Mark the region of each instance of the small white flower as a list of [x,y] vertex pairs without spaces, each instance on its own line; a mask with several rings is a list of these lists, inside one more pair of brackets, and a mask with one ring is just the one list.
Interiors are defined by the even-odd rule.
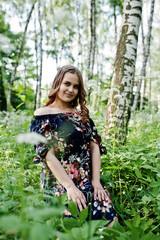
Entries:
[[20,143],[27,143],[34,144],[43,143],[47,143],[47,139],[41,135],[37,133],[31,132],[33,133],[27,133],[19,134],[16,139],[17,142]]

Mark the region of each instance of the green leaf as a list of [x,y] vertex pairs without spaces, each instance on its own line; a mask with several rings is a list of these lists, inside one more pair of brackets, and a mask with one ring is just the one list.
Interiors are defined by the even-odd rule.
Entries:
[[61,212],[64,211],[64,207],[57,207],[59,208],[54,207],[50,207],[38,210],[38,209],[31,207],[29,208],[25,208],[24,211],[27,217],[27,218],[32,219],[36,221],[41,222],[46,220],[52,217],[59,216],[63,213]]
[[82,210],[79,215],[78,222],[81,224],[85,221],[88,215],[88,208],[86,208]]
[[141,174],[140,170],[136,169],[135,168],[135,173],[138,178],[142,178],[142,174]]
[[33,193],[34,192],[34,188],[31,186],[27,186],[29,187],[24,188],[24,191]]
[[109,221],[101,220],[91,220],[93,221],[85,222],[81,228],[81,230],[82,240],[83,238],[86,239],[90,239],[86,237],[91,236],[89,237],[93,236],[96,231],[101,227],[105,226]]
[[9,215],[7,216],[2,216],[0,219],[0,228],[8,234],[16,234],[19,230],[21,226],[21,221],[19,217],[15,215]]
[[146,196],[146,195],[142,197],[142,201],[145,203],[149,202],[153,199],[152,198],[151,196]]
[[159,187],[160,185],[160,181],[155,182],[157,181],[152,182],[149,186],[152,187]]
[[110,228],[106,228],[102,233],[103,236],[107,238],[105,239],[117,239],[119,238],[116,238],[120,236],[120,232],[117,230]]
[[73,217],[77,217],[78,215],[78,209],[75,203],[73,202],[71,202],[68,207],[68,209],[72,215]]
[[63,223],[65,228],[67,229],[71,229],[75,227],[79,227],[79,223],[78,223],[77,219],[73,218],[67,218],[67,217],[63,219]]
[[46,240],[51,239],[50,237],[49,239],[50,235],[52,238],[53,240],[53,228],[48,227],[47,225],[37,224],[35,226],[34,224],[32,228],[31,229],[29,239],[32,240],[38,239],[39,240]]
[[16,105],[16,109],[17,109],[25,103],[24,102],[20,103],[17,107]]
[[139,214],[137,214],[133,219],[132,224],[134,227],[138,227],[140,223],[141,220]]
[[67,198],[67,192],[63,194],[59,197],[62,203],[65,203]]

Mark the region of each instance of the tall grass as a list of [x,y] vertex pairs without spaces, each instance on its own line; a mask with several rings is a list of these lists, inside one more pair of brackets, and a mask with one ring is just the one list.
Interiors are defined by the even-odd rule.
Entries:
[[[9,116],[2,112],[0,116],[0,144],[1,142],[0,154],[0,239],[23,239],[28,240],[37,239],[41,240],[54,239],[100,239],[100,234],[104,235],[104,239],[159,239],[160,221],[160,141],[160,129],[159,114],[150,115],[148,112],[137,113],[133,116],[130,122],[128,137],[127,142],[125,146],[115,144],[114,140],[104,138],[103,140],[108,150],[108,154],[102,157],[102,163],[101,178],[110,193],[116,209],[120,217],[120,224],[116,223],[112,229],[105,229],[101,233],[98,231],[99,227],[105,225],[104,221],[93,221],[86,223],[87,210],[84,210],[79,216],[76,206],[71,202],[69,202],[70,210],[75,217],[74,219],[63,218],[63,212],[66,203],[65,196],[60,198],[45,196],[40,191],[40,172],[41,166],[33,164],[33,157],[36,156],[32,145],[24,143],[20,144],[16,142],[16,136],[21,133],[25,133],[29,131],[29,127],[31,116],[28,116],[28,112],[12,112]],[[103,133],[104,125],[104,116],[98,113],[92,113],[92,116],[98,128],[99,132]]]

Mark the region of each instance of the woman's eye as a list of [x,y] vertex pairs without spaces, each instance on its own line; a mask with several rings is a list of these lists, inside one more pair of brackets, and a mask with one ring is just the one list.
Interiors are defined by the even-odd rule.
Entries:
[[71,84],[68,82],[66,82],[65,85],[68,86]]
[[79,89],[79,86],[77,85],[73,87],[76,89]]

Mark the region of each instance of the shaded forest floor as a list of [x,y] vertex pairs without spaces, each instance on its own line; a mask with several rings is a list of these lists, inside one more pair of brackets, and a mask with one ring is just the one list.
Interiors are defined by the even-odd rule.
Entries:
[[[76,207],[71,201],[69,204],[70,210],[74,215],[76,219],[63,219],[62,214],[66,202],[65,197],[61,198],[52,198],[41,193],[39,188],[41,166],[33,164],[33,157],[36,155],[32,145],[28,143],[18,144],[15,137],[20,133],[25,133],[29,131],[31,117],[28,117],[28,112],[24,112],[11,113],[10,117],[6,116],[2,112],[0,116],[0,140],[1,144],[0,153],[0,160],[1,164],[0,171],[0,239],[22,239],[33,240],[37,239],[41,240],[54,239],[87,239],[100,239],[100,235],[104,235],[104,239],[116,239],[114,240],[129,239],[156,240],[160,239],[160,148],[160,114],[151,114],[147,112],[136,113],[132,118],[130,122],[127,142],[125,146],[119,146],[114,139],[103,140],[108,150],[108,154],[102,157],[102,161],[101,180],[103,181],[110,193],[117,212],[120,216],[120,224],[116,223],[112,229],[106,229],[100,233],[97,228],[104,225],[104,221],[92,221],[85,223],[86,213],[85,209],[79,216]],[[104,116],[97,113],[96,114],[90,113],[101,134],[104,127]]]

